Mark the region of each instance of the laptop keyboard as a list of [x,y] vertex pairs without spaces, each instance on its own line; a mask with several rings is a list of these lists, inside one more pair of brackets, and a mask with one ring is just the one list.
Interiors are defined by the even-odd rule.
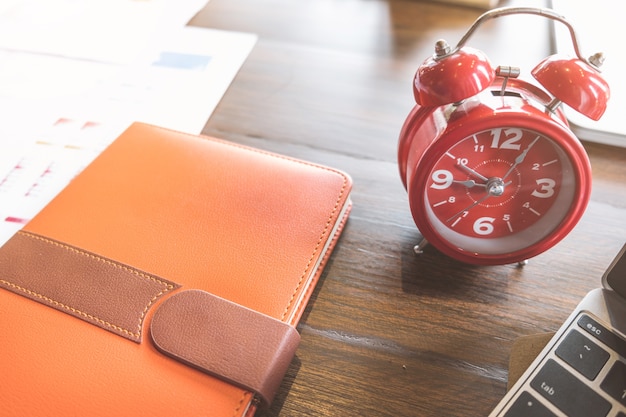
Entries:
[[[530,388],[525,387],[503,417],[553,417],[557,416],[580,417],[626,417],[626,341],[588,314],[582,313],[573,323],[558,343],[554,351],[540,366],[539,370],[530,379]],[[540,397],[546,401],[539,401]]]

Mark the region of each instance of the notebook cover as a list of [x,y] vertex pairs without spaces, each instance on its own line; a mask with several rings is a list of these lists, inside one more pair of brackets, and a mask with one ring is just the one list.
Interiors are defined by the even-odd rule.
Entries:
[[[253,335],[258,318],[284,333],[297,324],[349,213],[351,178],[341,171],[211,138],[180,133],[136,122],[107,148],[19,233],[0,249],[0,405],[2,416],[235,416],[253,416],[257,403],[253,393],[239,384],[206,372],[193,362],[211,342],[188,346],[189,360],[164,353],[155,343],[150,326],[157,313],[180,294],[193,295],[176,301],[184,308],[196,308],[191,321],[174,315],[164,326],[173,332],[162,339],[183,345],[189,328],[201,326],[209,338],[213,331],[230,333],[230,347],[217,350],[238,353],[241,347],[260,354],[271,334]],[[211,308],[193,301],[198,293],[209,294],[244,313],[224,330],[216,330],[224,320],[212,316]],[[221,364],[247,370],[251,363]]]

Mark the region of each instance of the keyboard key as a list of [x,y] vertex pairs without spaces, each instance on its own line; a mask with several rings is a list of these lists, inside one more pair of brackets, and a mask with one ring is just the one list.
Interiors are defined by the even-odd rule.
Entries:
[[519,396],[512,406],[503,417],[556,417],[556,415],[549,410],[529,393],[524,390]]
[[531,386],[541,395],[570,417],[605,417],[611,408],[611,404],[606,400],[561,366],[555,360],[550,359],[543,366],[531,382]]
[[614,363],[601,385],[601,388],[611,396],[622,404],[626,406],[626,364],[618,361]]
[[587,315],[582,315],[577,322],[579,326],[589,334],[596,338],[618,353],[621,356],[626,357],[626,341],[621,338]]
[[555,352],[558,356],[588,379],[594,380],[611,355],[610,354],[579,332],[575,330],[570,330],[564,340],[560,343]]

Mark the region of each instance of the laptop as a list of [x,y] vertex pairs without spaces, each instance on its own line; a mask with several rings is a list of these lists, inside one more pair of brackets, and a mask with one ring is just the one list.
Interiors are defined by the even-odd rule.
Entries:
[[[605,61],[601,68],[603,78],[609,83],[611,95],[606,112],[599,121],[594,121],[565,106],[565,112],[568,118],[572,131],[582,140],[618,146],[626,148],[626,126],[623,115],[626,108],[626,77],[623,71],[626,66],[626,49],[623,44],[626,37],[626,26],[624,19],[626,15],[626,2],[614,0],[548,0],[548,6],[565,18],[574,28],[583,57],[588,57],[598,52],[604,52]],[[571,35],[563,23],[554,21],[552,25],[553,45],[553,52],[574,57]]]
[[626,244],[621,250],[602,277],[602,287],[591,291],[583,299],[547,345],[488,417],[626,417]]

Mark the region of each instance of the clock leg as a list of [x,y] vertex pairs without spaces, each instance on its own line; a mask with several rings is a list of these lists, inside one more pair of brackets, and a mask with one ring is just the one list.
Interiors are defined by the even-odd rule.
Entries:
[[416,254],[419,255],[423,253],[423,251],[424,247],[428,245],[428,241],[426,239],[422,238],[418,243],[419,244],[415,245],[413,249]]

